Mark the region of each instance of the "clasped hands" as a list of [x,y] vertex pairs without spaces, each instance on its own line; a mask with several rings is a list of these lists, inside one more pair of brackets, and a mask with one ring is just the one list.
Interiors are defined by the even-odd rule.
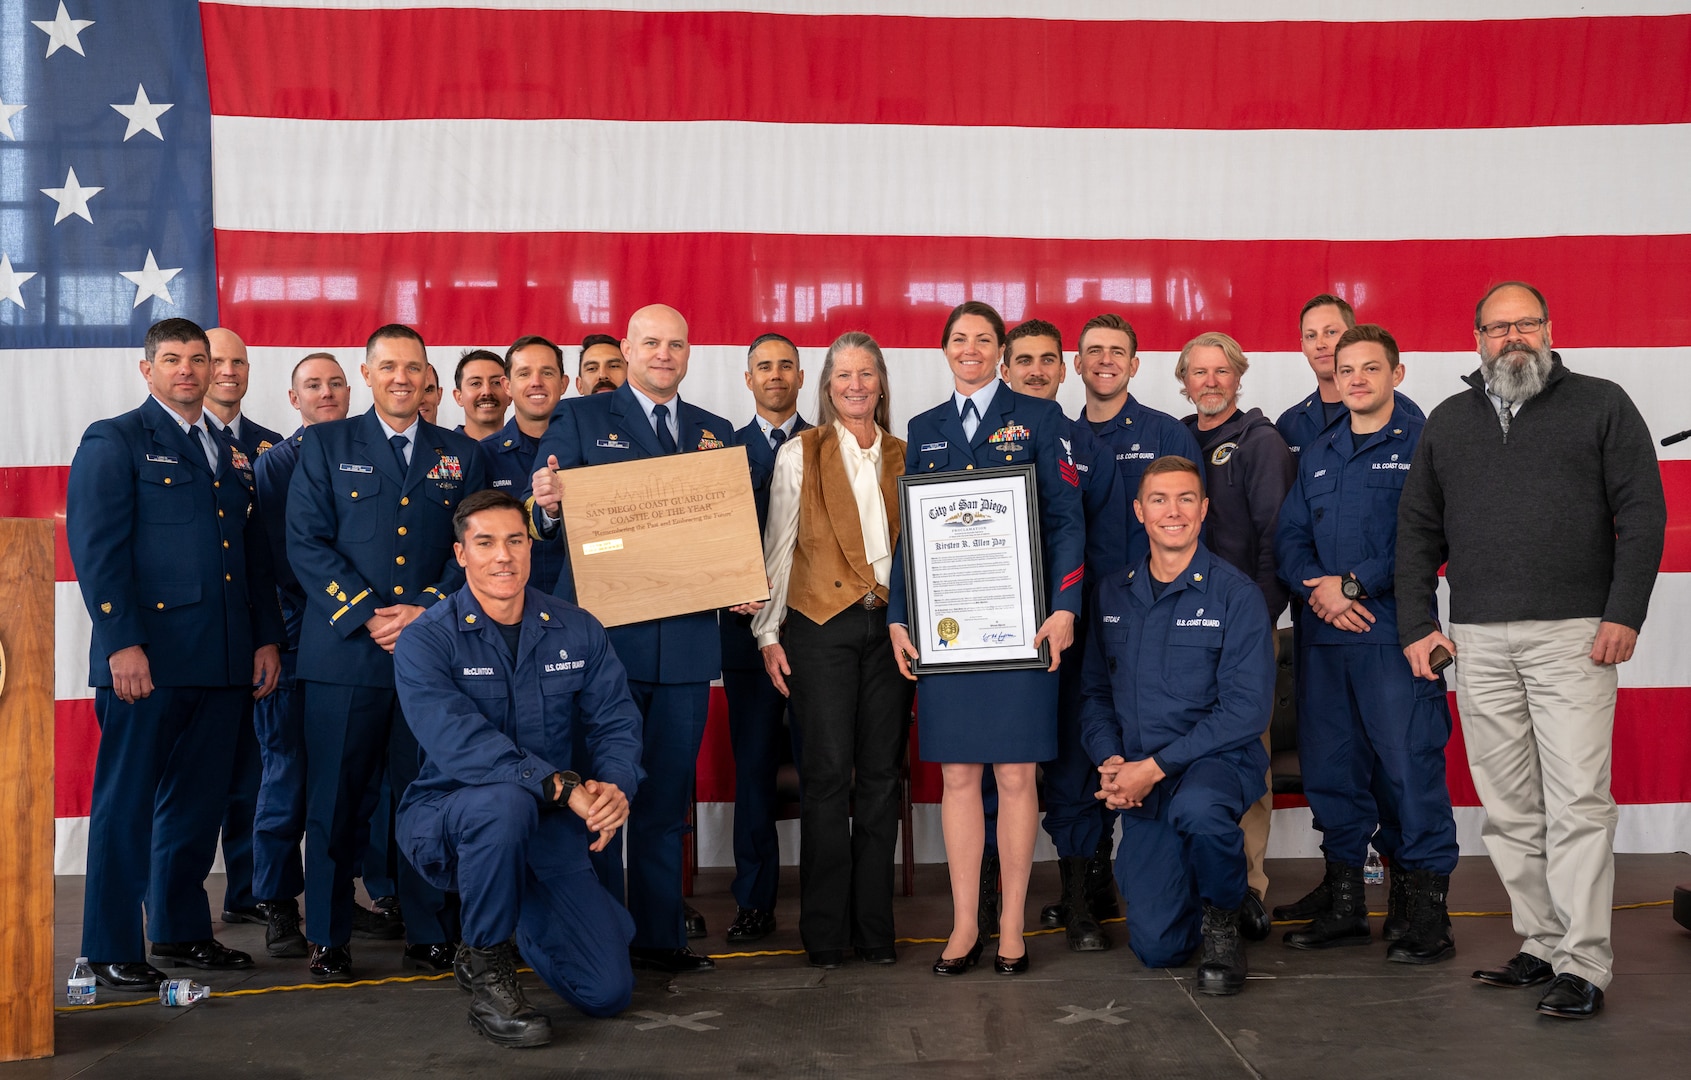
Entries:
[[1375,616],[1364,607],[1359,600],[1353,600],[1344,596],[1342,589],[1343,578],[1335,575],[1303,580],[1303,584],[1311,589],[1308,603],[1310,608],[1319,618],[1338,629],[1356,633],[1367,632],[1375,622]]
[[570,789],[566,800],[562,775],[556,772],[547,778],[545,790],[551,805],[559,805],[560,801],[585,822],[588,829],[598,833],[598,838],[588,847],[591,852],[602,852],[628,818],[629,806],[627,797],[615,783],[589,779]]
[[1167,775],[1152,757],[1129,762],[1120,755],[1112,755],[1098,766],[1101,782],[1100,790],[1094,793],[1095,798],[1103,800],[1110,809],[1118,810],[1140,807],[1158,782]]

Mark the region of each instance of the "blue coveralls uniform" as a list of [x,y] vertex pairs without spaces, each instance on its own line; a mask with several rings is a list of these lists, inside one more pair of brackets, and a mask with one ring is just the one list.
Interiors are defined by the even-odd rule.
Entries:
[[[775,780],[789,736],[786,697],[776,690],[765,669],[751,629],[751,617],[724,610],[719,613],[723,684],[728,708],[728,722],[736,775],[733,838],[736,873],[731,889],[738,907],[768,912],[775,908],[780,867],[780,855],[776,828],[777,796]],[[746,447],[760,536],[766,527],[771,483],[776,451],[756,417],[733,435],[735,444]],[[794,437],[813,426],[795,415],[789,437]]]
[[[309,940],[322,946],[345,946],[352,931],[354,869],[359,856],[360,826],[374,809],[376,782],[386,760],[396,795],[417,775],[419,753],[398,704],[391,657],[363,627],[375,609],[401,603],[430,607],[462,584],[462,573],[452,553],[452,515],[462,498],[486,486],[486,464],[475,440],[417,419],[408,465],[402,472],[389,438],[394,434],[372,409],[364,415],[310,426],[305,430],[288,502],[289,556],[307,600],[298,660],[306,720],[306,923]],[[400,860],[396,882],[410,945],[440,944],[452,938],[441,919],[444,896]]]
[[[711,610],[609,628],[610,641],[627,672],[630,692],[642,717],[642,764],[649,779],[631,805],[628,827],[592,863],[612,896],[624,896],[623,837],[627,837],[626,898],[636,926],[633,947],[652,949],[684,949],[683,848],[712,681],[721,672],[721,649],[716,610]],[[614,391],[560,402],[535,458],[536,470],[553,455],[563,469],[664,456],[664,451],[631,383]],[[675,397],[668,403],[679,453],[723,448],[731,444],[734,430],[726,420]]]
[[[191,942],[213,937],[203,874],[214,858],[244,706],[251,699],[255,649],[284,639],[262,522],[251,514],[253,468],[247,455],[219,432],[209,432],[218,465],[210,467],[204,449],[156,399],[149,398],[139,409],[89,426],[73,458],[67,487],[66,535],[82,595],[92,621],[89,667],[101,737],[94,774],[81,952],[97,962],[140,962],[146,957],[141,910],[145,898],[148,935],[156,942]],[[146,648],[154,690],[148,697],[126,704],[115,695],[108,657],[136,644]]]
[[[1027,464],[1035,464],[1048,609],[1079,614],[1084,574],[1084,522],[1078,472],[1067,450],[1070,422],[1055,402],[1017,393],[1001,381],[980,417],[973,439],[966,437],[954,396],[910,420],[905,474],[916,476]],[[1047,761],[1056,756],[1057,675],[1040,669],[997,672],[922,675],[917,687],[920,754],[923,760],[942,762],[1014,763]],[[910,615],[904,577],[905,540],[902,535],[895,550],[889,590],[889,623],[909,624]]]
[[306,609],[305,595],[287,557],[286,506],[304,430],[303,426],[265,452],[255,462],[255,514],[263,520],[270,547],[286,637],[281,656],[281,676],[275,692],[255,704],[254,724],[262,765],[260,786],[254,809],[253,848],[253,892],[258,899],[296,898],[305,889],[300,847],[305,827],[304,708],[296,683],[299,638]]
[[640,718],[627,689],[624,671],[601,624],[581,609],[528,586],[515,657],[469,589],[461,589],[407,627],[395,649],[395,668],[403,711],[425,754],[424,765],[401,799],[397,822],[398,842],[406,857],[436,888],[460,892],[464,944],[486,950],[514,938],[523,957],[555,992],[589,1016],[612,1016],[630,1003],[634,980],[627,948],[634,920],[597,880],[588,856],[589,835],[581,818],[567,808],[550,806],[544,785],[554,772],[580,769],[571,754],[578,737],[590,747],[596,768],[582,777],[615,783],[631,799],[642,780]]
[[[481,445],[488,464],[489,486],[521,499],[530,486],[540,440],[523,432],[514,416],[501,430],[481,440]],[[534,540],[531,549],[530,584],[544,593],[554,594],[574,602],[573,576],[569,570],[568,544],[561,536],[548,540]]]
[[[253,890],[255,810],[262,773],[262,758],[254,720],[256,703],[249,701],[238,731],[234,771],[221,833],[226,882],[223,911],[236,911],[253,908],[257,901]],[[208,424],[219,427],[243,452],[254,466],[262,454],[285,441],[282,435],[240,415],[232,426],[225,426],[207,409],[204,414]]]
[[[1347,419],[1340,419],[1303,448],[1298,478],[1281,512],[1276,552],[1287,586],[1307,602],[1300,606],[1300,638],[1306,651],[1299,697],[1299,746],[1305,794],[1323,833],[1323,849],[1331,861],[1361,867],[1379,821],[1397,821],[1401,833],[1389,854],[1397,867],[1449,874],[1456,865],[1458,845],[1445,774],[1445,749],[1451,726],[1444,682],[1415,678],[1398,644],[1394,583],[1398,504],[1424,421],[1396,408],[1383,429],[1367,435],[1355,436]],[[1354,573],[1367,596],[1360,602],[1378,620],[1357,634],[1330,626],[1308,609],[1306,579]]]
[[[1313,446],[1322,433],[1341,417],[1348,417],[1349,411],[1343,401],[1325,402],[1317,391],[1281,414],[1275,425],[1296,462],[1305,446]],[[1383,778],[1377,775],[1374,790],[1375,802],[1380,815],[1379,825],[1372,842],[1376,850],[1389,861],[1395,858],[1400,830],[1389,793],[1379,786]],[[1298,705],[1300,719],[1308,711],[1303,703],[1305,674],[1306,646],[1300,629],[1304,602],[1298,590],[1292,592],[1292,634],[1294,654],[1294,695]],[[1400,415],[1424,421],[1424,414],[1415,402],[1400,391],[1394,391],[1394,407]],[[1312,808],[1313,825],[1317,831],[1323,831],[1320,819]]]
[[[1197,461],[1198,447],[1189,430],[1177,418],[1144,405],[1130,394],[1115,417],[1096,426],[1083,415],[1072,423],[1073,460],[1080,477],[1086,531],[1085,558],[1089,595],[1099,581],[1143,559],[1149,550],[1145,530],[1132,510],[1143,468],[1159,456],[1174,455]],[[1113,833],[1113,820],[1104,804],[1093,796],[1100,786],[1096,766],[1083,745],[1080,726],[1084,662],[1090,620],[1084,616],[1076,621],[1075,638],[1059,669],[1058,755],[1043,765],[1043,826],[1060,857],[1091,857],[1106,832]]]
[[1122,833],[1115,860],[1116,881],[1124,898],[1131,948],[1148,967],[1180,966],[1201,942],[1203,906],[1237,909],[1248,890],[1241,816],[1266,791],[1267,756],[1260,743],[1262,720],[1272,701],[1275,673],[1271,628],[1260,590],[1253,581],[1200,545],[1182,575],[1154,595],[1148,560],[1104,580],[1097,586],[1085,676],[1084,739],[1093,760],[1154,758],[1165,774],[1139,807],[1121,811]]

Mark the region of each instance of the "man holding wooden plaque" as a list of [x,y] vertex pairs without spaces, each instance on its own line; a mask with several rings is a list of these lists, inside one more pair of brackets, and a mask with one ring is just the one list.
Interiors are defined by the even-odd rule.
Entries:
[[[737,488],[693,487],[679,469],[637,469],[621,487],[614,482],[587,506],[598,521],[608,512],[627,520],[628,534],[580,542],[580,534],[591,528],[584,514],[567,509],[558,470],[626,463],[731,446],[734,429],[726,420],[681,400],[677,391],[688,370],[689,347],[686,321],[673,308],[653,304],[634,313],[621,347],[627,362],[627,382],[613,392],[562,401],[539,447],[530,505],[535,536],[550,539],[562,524],[571,541],[571,561],[580,603],[607,624],[614,651],[627,669],[630,692],[643,717],[643,765],[648,777],[632,804],[628,821],[627,902],[637,928],[629,951],[635,964],[674,973],[712,970],[714,962],[687,949],[682,891],[682,854],[695,767],[707,716],[710,682],[719,674],[721,653],[716,611],[721,601],[667,606],[682,613],[638,621],[608,617],[602,608],[615,602],[616,585],[638,590],[642,584],[626,571],[607,581],[596,558],[615,558],[639,541],[654,515],[712,519],[719,513],[727,515],[696,534],[705,546],[734,531],[730,503],[742,498],[751,511],[749,536],[756,564],[750,592],[736,598],[767,596],[746,465],[737,463]],[[622,896],[622,856],[619,839],[594,859],[600,878],[613,895]],[[682,504],[696,496],[725,504],[722,510],[697,511]],[[698,567],[701,575],[721,584],[713,556]],[[752,612],[761,604],[743,604],[734,610]]]

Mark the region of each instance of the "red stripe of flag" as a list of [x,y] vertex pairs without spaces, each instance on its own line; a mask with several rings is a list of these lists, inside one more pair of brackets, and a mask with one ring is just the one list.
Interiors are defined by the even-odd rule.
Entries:
[[[1187,129],[1373,129],[1668,124],[1691,120],[1684,73],[1691,64],[1691,19],[1684,16],[1429,22],[1126,22],[792,15],[740,12],[667,12],[456,10],[342,11],[212,5],[201,6],[214,113],[328,119],[479,118],[589,118],[636,121],[744,120],[768,122]],[[1031,52],[1062,63],[1016,63]],[[371,43],[380,43],[382,63],[371,63]]]
[[[802,345],[825,346],[844,329],[868,329],[883,347],[930,347],[949,309],[964,298],[987,299],[1013,320],[1040,316],[1071,332],[1100,310],[1118,310],[1133,322],[1144,350],[1175,351],[1201,330],[1224,330],[1251,349],[1291,350],[1296,340],[1295,314],[1310,295],[1338,291],[1411,351],[1470,351],[1474,300],[1493,282],[1526,276],[1553,298],[1559,347],[1667,347],[1691,344],[1691,313],[1680,285],[1691,276],[1691,236],[1588,236],[1470,241],[1172,241],[747,234],[471,233],[302,234],[218,230],[219,316],[254,344],[339,343],[396,317],[390,281],[418,281],[415,324],[429,341],[497,342],[536,332],[562,342],[609,329],[634,306],[658,296],[685,312],[695,341],[733,344],[778,329]],[[337,277],[335,293],[354,299],[326,299],[310,285]],[[454,287],[453,281],[497,282],[497,287]]]

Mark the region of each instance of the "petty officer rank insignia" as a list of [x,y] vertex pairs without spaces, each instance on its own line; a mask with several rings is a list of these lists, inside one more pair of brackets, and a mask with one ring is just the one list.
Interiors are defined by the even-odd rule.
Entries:
[[1226,442],[1215,448],[1210,457],[1210,465],[1219,466],[1227,464],[1233,453],[1239,446],[1234,442]]
[[437,463],[426,475],[426,479],[435,480],[463,480],[463,473],[459,458],[452,455],[441,454]]
[[719,439],[707,429],[702,431],[696,450],[705,450],[723,448],[725,447],[725,443]]

